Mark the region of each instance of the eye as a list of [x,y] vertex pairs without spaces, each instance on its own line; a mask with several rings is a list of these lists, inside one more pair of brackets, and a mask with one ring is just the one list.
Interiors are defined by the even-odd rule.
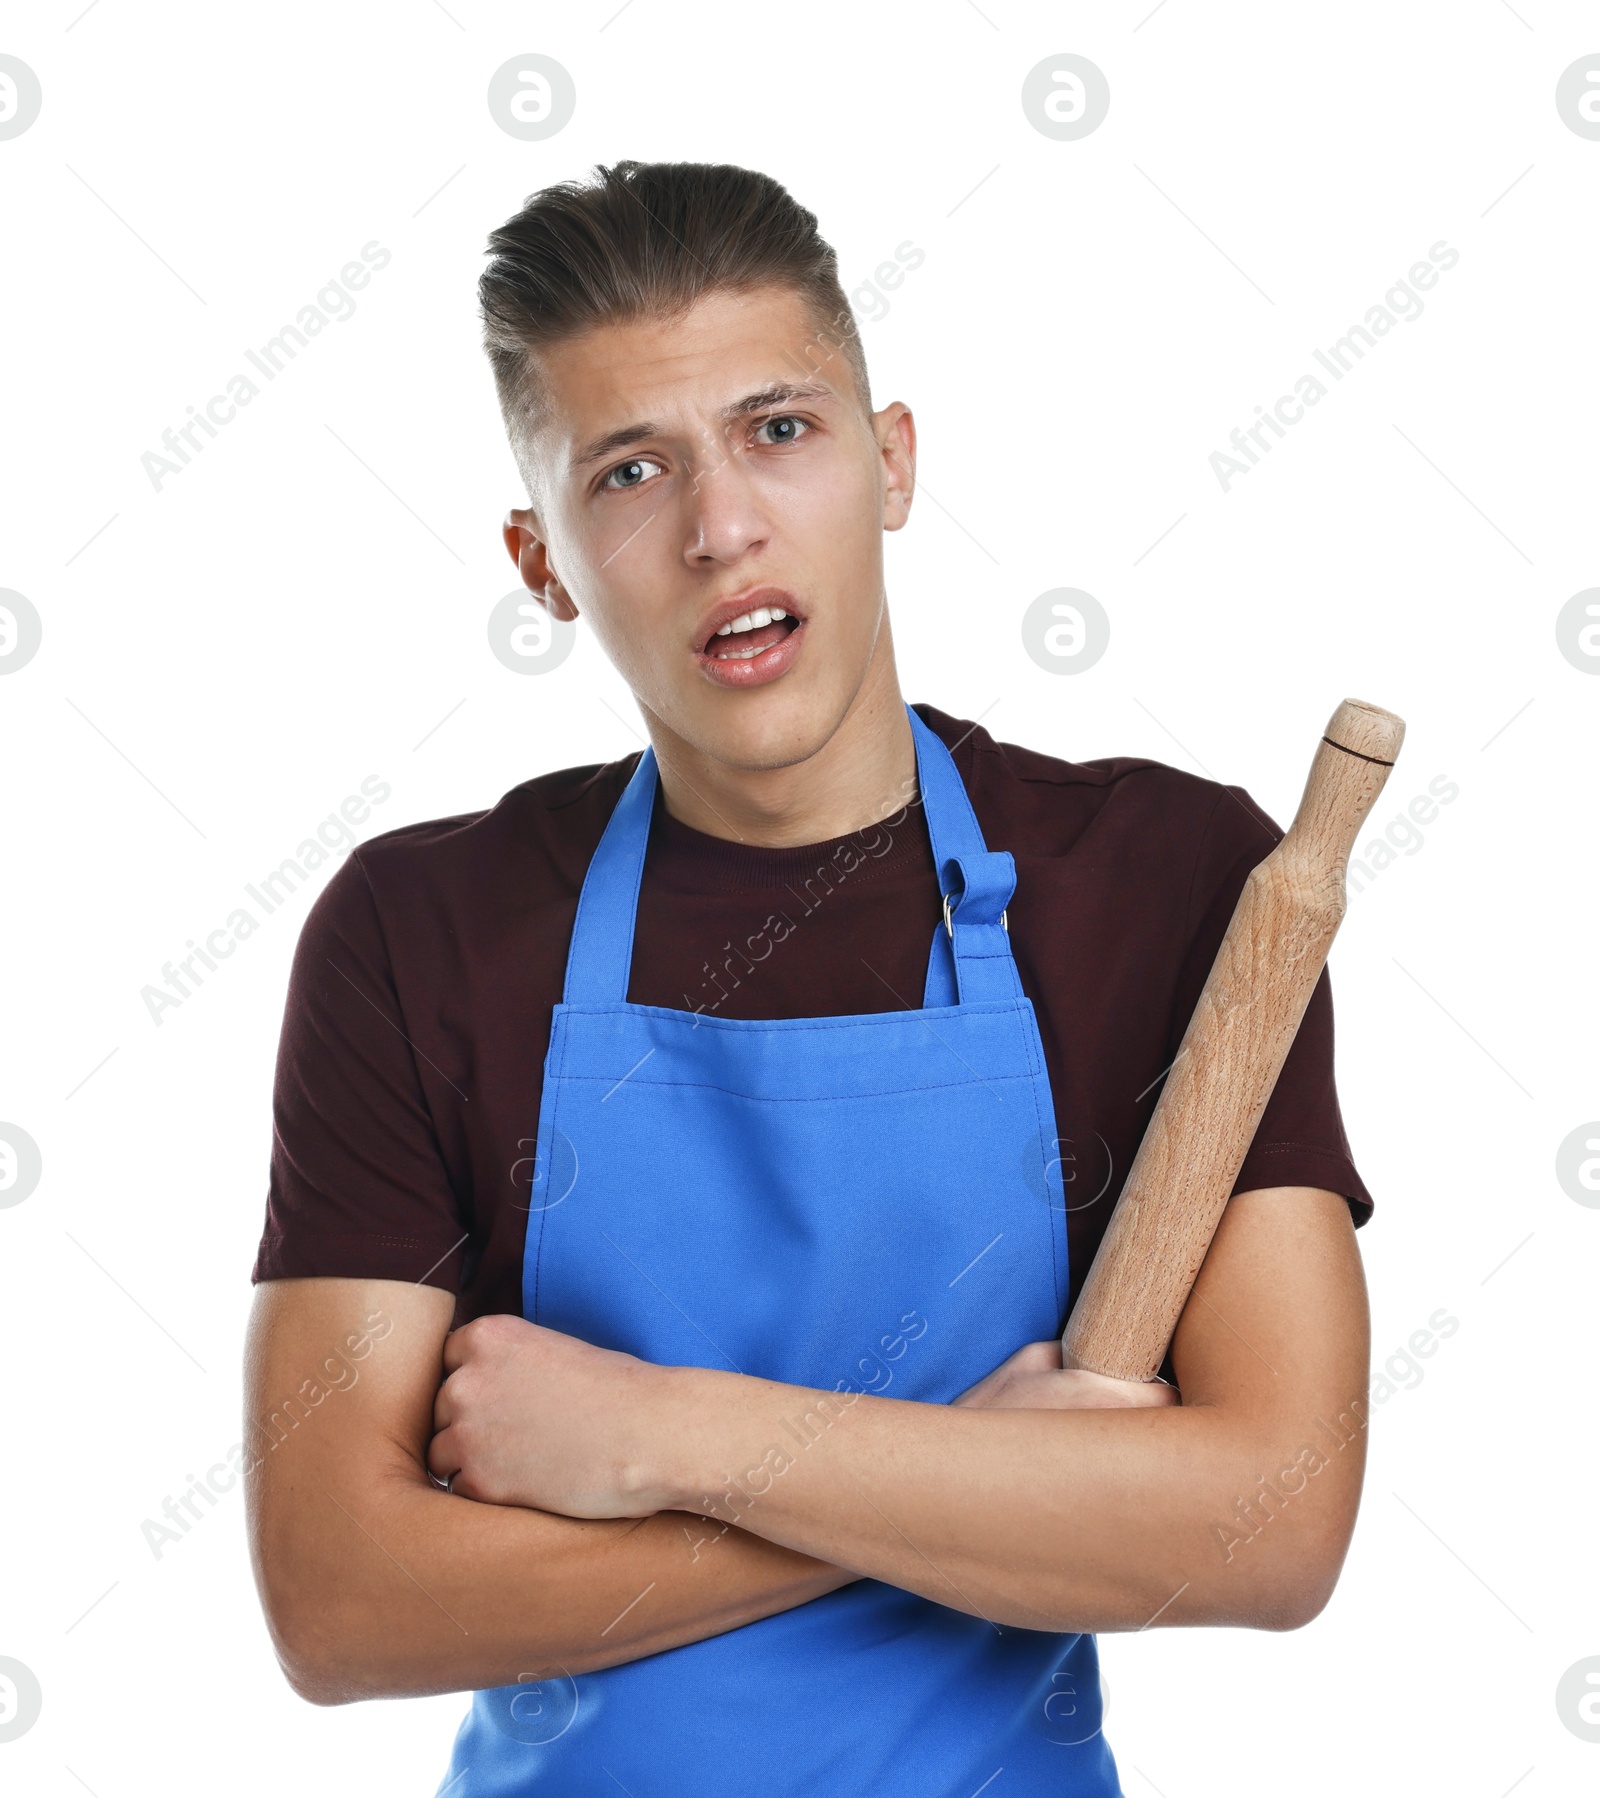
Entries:
[[658,464],[644,459],[634,459],[619,465],[604,476],[600,484],[603,489],[624,490],[635,488],[645,483],[653,473],[658,474],[663,472]]
[[812,428],[808,422],[792,415],[781,415],[763,421],[757,428],[758,432],[772,432],[776,434],[764,440],[769,443],[778,444],[798,442],[800,436]]

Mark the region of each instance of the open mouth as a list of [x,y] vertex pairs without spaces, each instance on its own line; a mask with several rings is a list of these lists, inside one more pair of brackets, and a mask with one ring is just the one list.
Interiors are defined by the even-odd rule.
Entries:
[[724,603],[710,615],[719,620],[695,655],[701,675],[716,686],[733,691],[749,691],[785,677],[800,657],[807,637],[806,619],[793,610],[794,598],[786,589],[769,586]]
[[757,606],[711,634],[701,653],[718,662],[748,662],[771,649],[800,627],[800,619],[778,607]]

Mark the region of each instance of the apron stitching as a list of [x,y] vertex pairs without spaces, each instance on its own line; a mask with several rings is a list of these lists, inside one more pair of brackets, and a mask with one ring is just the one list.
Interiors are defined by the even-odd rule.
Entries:
[[548,1165],[545,1176],[545,1191],[546,1203],[540,1210],[538,1241],[535,1252],[534,1304],[532,1321],[537,1323],[539,1316],[539,1295],[542,1276],[542,1255],[544,1243],[546,1219],[550,1208],[548,1201],[554,1161],[554,1145],[558,1134],[557,1119],[559,1111],[561,1082],[566,1078],[566,1066],[570,1034],[562,1020],[553,1025],[560,1035],[560,1064],[557,1070],[556,1087],[551,1109]]
[[1047,1215],[1053,1208],[1050,1203],[1049,1164],[1042,1152],[1045,1139],[1045,1118],[1040,1102],[1037,1078],[1042,1064],[1042,1044],[1031,1002],[1023,995],[1017,1008],[1019,1027],[1029,1066],[1029,1078],[1032,1084],[1041,1161],[1045,1190],[1046,1223],[1050,1240],[1053,1288],[1056,1294],[1058,1311],[1061,1303],[1061,1283],[1055,1236],[1054,1219]]
[[[921,1008],[862,1014],[845,1014],[806,1019],[750,1019],[714,1018],[669,1007],[650,1007],[628,1004],[605,1004],[564,1006],[564,1010],[575,1015],[595,1016],[644,1014],[664,1019],[668,1025],[688,1031],[721,1029],[746,1034],[763,1027],[776,1035],[807,1029],[850,1028],[904,1025],[919,1018]],[[931,1008],[938,1010],[962,1010],[1000,1019],[1016,1011],[1015,998],[974,1001],[966,1005]]]
[[[1037,1078],[1038,1066],[1036,1064],[1033,1091],[1046,1190],[1045,1194],[1046,1218],[1051,1250],[1053,1284],[1056,1295],[1058,1314],[1064,1305],[1056,1226],[1049,1174],[1049,1162],[1043,1158],[1042,1151],[1046,1138],[1046,1120],[1040,1099]],[[1035,1063],[1035,1043],[1039,1048],[1038,1065],[1043,1064],[1042,1043],[1030,1002],[1030,1018],[1032,1028],[1024,1030],[1030,1061]],[[1063,1189],[1062,1230],[1065,1234],[1064,1193]],[[1059,1178],[1059,1160],[1056,1164]]]
[[[979,1076],[923,1085],[890,1088],[855,1089],[844,1092],[809,1096],[742,1092],[709,1081],[656,1079],[640,1079],[631,1083],[641,1087],[681,1089],[718,1092],[737,1099],[746,1099],[753,1103],[796,1104],[819,1104],[850,1102],[864,1098],[887,1097],[920,1092],[942,1092],[974,1086],[1034,1080],[1034,1073],[1014,1073],[986,1078]],[[562,1078],[577,1083],[598,1084],[609,1081],[617,1084],[610,1075],[564,1074]]]

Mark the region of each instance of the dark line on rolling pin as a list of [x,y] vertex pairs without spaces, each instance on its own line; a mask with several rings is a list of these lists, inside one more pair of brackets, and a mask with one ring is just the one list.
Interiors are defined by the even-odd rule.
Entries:
[[1374,757],[1352,750],[1324,735],[1321,740],[1325,743],[1357,758],[1386,767],[1391,767],[1395,765],[1392,761]]

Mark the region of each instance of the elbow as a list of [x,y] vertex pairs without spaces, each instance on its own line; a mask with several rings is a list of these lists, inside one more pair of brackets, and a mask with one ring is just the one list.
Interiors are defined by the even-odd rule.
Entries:
[[329,1707],[351,1702],[355,1695],[341,1689],[326,1668],[318,1663],[300,1657],[286,1655],[280,1649],[278,1657],[287,1682],[295,1695],[314,1706]]
[[288,1685],[299,1698],[318,1707],[336,1707],[376,1699],[410,1696],[439,1688],[418,1680],[419,1668],[408,1648],[407,1632],[389,1594],[371,1591],[323,1566],[320,1582],[306,1579],[306,1569],[298,1568],[262,1586],[263,1611],[273,1649]]
[[330,1606],[309,1599],[302,1602],[279,1600],[263,1605],[273,1648],[288,1685],[300,1699],[322,1708],[343,1705],[383,1694],[368,1689],[360,1674],[359,1658],[348,1650]]
[[[307,1702],[325,1708],[408,1693],[411,1664],[404,1648],[404,1632],[397,1629],[393,1586],[373,1578],[370,1565],[350,1550],[345,1535],[322,1528],[319,1514],[286,1496],[273,1503],[258,1498],[251,1515],[251,1560],[262,1614],[276,1658],[293,1693]],[[363,1496],[376,1535],[388,1535],[398,1526],[394,1489],[380,1480],[370,1480]]]
[[1307,1588],[1276,1599],[1264,1606],[1258,1618],[1257,1627],[1263,1630],[1281,1633],[1301,1629],[1313,1621],[1324,1609],[1331,1594],[1331,1588],[1327,1590]]
[[1336,1587],[1341,1561],[1308,1556],[1257,1589],[1254,1626],[1265,1631],[1286,1632],[1304,1628],[1318,1617],[1328,1604]]
[[328,1707],[397,1694],[385,1687],[374,1645],[393,1641],[393,1632],[387,1620],[346,1566],[320,1553],[290,1530],[252,1544],[258,1596],[271,1645],[291,1691],[310,1704]]
[[1245,1627],[1283,1633],[1306,1627],[1324,1612],[1335,1591],[1354,1532],[1360,1488],[1353,1485],[1343,1493],[1323,1493],[1320,1510],[1270,1511],[1254,1537],[1247,1539],[1245,1551],[1249,1562],[1242,1593]]

